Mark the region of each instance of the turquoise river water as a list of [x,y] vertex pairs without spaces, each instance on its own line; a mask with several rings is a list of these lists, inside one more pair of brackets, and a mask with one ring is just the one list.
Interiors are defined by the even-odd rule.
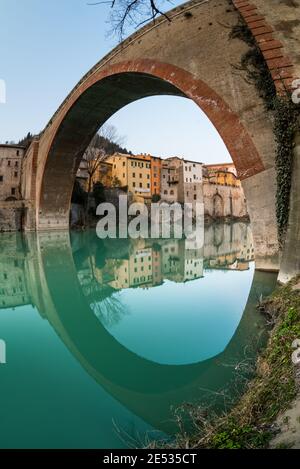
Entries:
[[205,228],[205,246],[189,245],[189,241],[172,239],[156,240],[99,240],[94,231],[29,234],[0,234],[0,448],[123,448],[129,446],[140,446],[150,439],[175,434],[174,409],[186,402],[197,402],[209,412],[222,410],[242,389],[265,335],[264,320],[254,308],[259,298],[270,293],[275,285],[276,275],[255,271],[251,232],[248,223],[210,225]]

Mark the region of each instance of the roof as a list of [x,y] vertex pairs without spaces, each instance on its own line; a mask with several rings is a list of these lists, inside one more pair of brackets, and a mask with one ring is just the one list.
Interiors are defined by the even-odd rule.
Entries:
[[21,149],[25,150],[26,148],[26,147],[21,145],[15,144],[0,144],[0,148],[12,148]]
[[224,166],[222,167],[231,166],[235,167],[234,163],[218,163],[214,164],[205,164],[206,167],[217,167]]

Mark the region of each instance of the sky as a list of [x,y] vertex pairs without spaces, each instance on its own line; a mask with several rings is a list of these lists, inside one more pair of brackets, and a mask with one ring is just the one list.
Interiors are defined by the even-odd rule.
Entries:
[[[108,21],[109,13],[109,5],[89,6],[87,0],[0,0],[0,144],[9,141],[17,141],[29,132],[37,133],[42,130],[64,98],[87,71],[117,44],[117,38],[107,35],[110,28]],[[211,163],[231,160],[226,148],[218,133],[205,115],[196,104],[186,98],[159,96],[141,100],[126,106],[109,119],[109,124],[116,126],[118,133],[124,137],[124,145],[134,153],[145,152],[164,157],[178,155],[192,160]],[[1,81],[6,83],[6,102],[1,104]],[[183,2],[176,0],[175,5]]]

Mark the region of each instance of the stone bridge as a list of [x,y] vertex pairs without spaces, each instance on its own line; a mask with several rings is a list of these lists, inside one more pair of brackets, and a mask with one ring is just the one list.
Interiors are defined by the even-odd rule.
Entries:
[[[68,229],[70,202],[76,172],[84,152],[92,137],[101,125],[118,110],[136,100],[153,95],[175,95],[191,99],[203,110],[214,125],[225,143],[235,164],[246,195],[253,231],[257,268],[278,270],[278,246],[275,207],[276,182],[275,165],[275,145],[272,118],[265,110],[264,104],[255,86],[246,79],[246,72],[238,68],[244,55],[251,47],[242,40],[229,38],[230,31],[243,18],[263,55],[279,92],[284,84],[290,86],[293,79],[300,75],[299,41],[300,5],[299,0],[252,0],[251,4],[244,0],[194,0],[178,7],[169,12],[170,21],[163,17],[145,26],[118,46],[93,67],[78,83],[58,109],[40,135],[32,143],[26,154],[22,182],[23,198],[29,202],[24,226],[28,230],[47,230]],[[288,260],[281,278],[286,279],[298,266],[290,266]]]

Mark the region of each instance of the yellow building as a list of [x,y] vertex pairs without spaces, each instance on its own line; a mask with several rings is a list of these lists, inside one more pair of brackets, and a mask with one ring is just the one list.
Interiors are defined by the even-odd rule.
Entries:
[[139,156],[120,154],[122,153],[116,153],[106,159],[106,162],[112,164],[112,186],[127,187],[128,192],[132,193],[134,200],[140,202],[146,202],[151,200],[151,159],[149,155],[137,155]]
[[235,167],[233,163],[223,163],[225,164],[220,163],[220,164],[205,165],[206,178],[209,178],[209,183],[228,186],[237,187],[241,187],[241,183],[237,176],[237,172]]
[[115,266],[114,275],[114,280],[109,283],[114,289],[124,289],[132,287],[141,287],[143,288],[152,286],[153,280],[152,253],[152,248],[148,247],[142,247],[142,245],[138,248],[134,249],[134,252],[130,254],[129,258],[123,260],[119,265]]

